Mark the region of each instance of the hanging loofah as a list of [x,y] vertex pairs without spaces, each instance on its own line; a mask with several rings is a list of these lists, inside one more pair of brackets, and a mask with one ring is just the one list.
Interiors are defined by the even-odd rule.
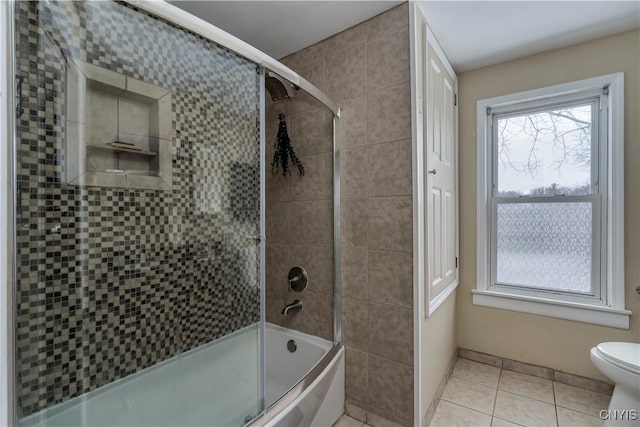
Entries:
[[289,158],[293,165],[297,166],[300,175],[305,175],[304,168],[294,151],[287,131],[287,126],[284,114],[280,113],[279,116],[279,126],[278,131],[274,145],[275,150],[272,165],[272,173],[276,174],[281,169],[284,177],[290,174],[289,165]]

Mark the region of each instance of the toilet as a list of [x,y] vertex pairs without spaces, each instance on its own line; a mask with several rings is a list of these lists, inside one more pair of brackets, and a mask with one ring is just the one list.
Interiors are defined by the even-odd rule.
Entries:
[[593,347],[590,353],[592,362],[602,373],[615,383],[614,391],[607,411],[601,412],[601,416],[605,421],[604,426],[633,426],[637,427],[640,423],[640,344],[636,343],[614,342],[605,342]]

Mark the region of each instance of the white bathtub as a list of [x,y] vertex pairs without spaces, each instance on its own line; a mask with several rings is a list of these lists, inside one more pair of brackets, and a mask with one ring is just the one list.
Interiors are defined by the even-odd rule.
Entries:
[[[240,426],[259,412],[258,328],[255,324],[223,338],[158,364],[81,396],[20,420],[19,426]],[[256,420],[255,425],[283,426],[302,425],[330,426],[341,414],[344,402],[344,350],[332,350],[335,354],[317,378],[302,391],[300,386],[296,386],[297,396],[275,403],[279,397],[295,386],[299,379],[308,374],[320,359],[331,350],[333,343],[308,335],[267,324],[265,334],[266,347],[265,406],[273,408],[262,421]],[[287,341],[294,339],[298,348],[293,354],[287,350]],[[288,423],[292,416],[301,423]]]

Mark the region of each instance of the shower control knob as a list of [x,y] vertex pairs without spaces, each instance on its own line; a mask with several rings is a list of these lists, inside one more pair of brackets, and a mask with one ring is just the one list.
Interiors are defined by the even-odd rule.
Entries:
[[436,175],[437,172],[435,168],[431,170],[426,171],[429,173],[427,174],[430,174]]
[[291,268],[288,275],[289,291],[294,290],[292,291],[300,292],[304,290],[307,286],[308,282],[308,277],[307,273],[304,268],[297,266],[292,268]]

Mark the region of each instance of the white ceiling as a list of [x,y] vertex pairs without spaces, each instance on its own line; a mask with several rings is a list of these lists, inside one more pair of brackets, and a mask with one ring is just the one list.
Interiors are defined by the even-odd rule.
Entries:
[[420,4],[425,12],[430,25],[455,70],[459,72],[473,69],[585,41],[635,28],[640,27],[640,1],[421,1]]
[[[426,13],[431,27],[456,71],[461,72],[608,35],[634,28],[640,27],[640,0],[617,1],[418,1]],[[402,2],[401,0],[380,1],[376,0],[304,1],[265,0],[259,1],[176,1],[171,2],[245,41],[275,58],[280,58],[317,42],[387,10]]]
[[403,2],[403,0],[379,1],[354,1],[350,0],[332,1],[274,0],[252,1],[239,0],[233,1],[188,1],[176,0],[171,3],[201,18],[245,41],[271,56],[278,59],[329,37],[383,12]]

